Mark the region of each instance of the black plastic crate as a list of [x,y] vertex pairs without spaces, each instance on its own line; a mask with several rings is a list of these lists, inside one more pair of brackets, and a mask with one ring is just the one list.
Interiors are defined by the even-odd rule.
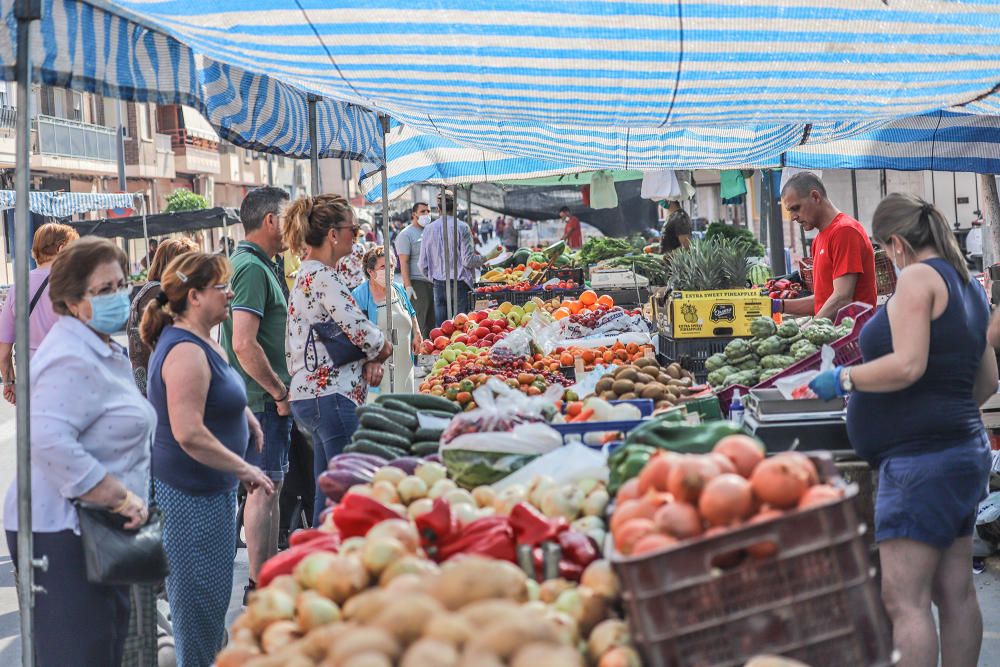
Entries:
[[650,289],[647,287],[629,287],[627,288],[592,288],[599,294],[609,294],[614,300],[615,304],[624,308],[635,308],[643,306],[649,301],[650,295]]
[[548,268],[546,276],[546,280],[557,279],[563,281],[571,280],[578,284],[583,284],[585,278],[583,268]]
[[661,333],[659,339],[659,353],[670,362],[677,362],[683,368],[692,372],[698,382],[705,382],[708,372],[705,368],[705,362],[712,355],[723,352],[726,346],[735,337],[723,337],[684,339],[676,339]]

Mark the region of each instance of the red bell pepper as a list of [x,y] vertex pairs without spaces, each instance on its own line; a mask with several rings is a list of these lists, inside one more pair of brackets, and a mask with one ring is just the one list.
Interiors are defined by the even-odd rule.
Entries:
[[493,516],[478,519],[468,524],[450,541],[439,548],[436,559],[441,563],[458,554],[477,554],[500,560],[516,562],[516,552],[514,532],[507,517]]
[[393,510],[373,499],[359,494],[347,494],[342,499],[339,505],[333,509],[333,521],[342,537],[347,538],[358,536],[364,537],[374,525],[386,520],[404,518]]
[[559,533],[567,529],[568,525],[564,518],[549,519],[533,506],[526,503],[518,503],[512,509],[510,515],[510,523],[513,529],[518,544],[536,545],[549,540],[554,540]]
[[451,540],[459,528],[448,503],[442,498],[436,498],[433,503],[431,510],[415,517],[414,521],[424,549],[432,558],[436,559],[440,546]]
[[326,533],[324,537],[318,537],[299,545],[280,552],[265,562],[261,568],[256,582],[258,587],[265,587],[278,576],[291,574],[297,564],[310,554],[320,551],[327,551],[336,553],[339,549],[340,539],[338,535]]
[[299,529],[290,534],[288,539],[288,543],[290,547],[302,545],[315,539],[329,536],[333,533],[315,528],[307,528],[305,529]]
[[559,533],[557,540],[561,549],[564,561],[568,561],[578,566],[582,569],[595,560],[600,559],[600,554],[596,544],[589,536],[570,530]]

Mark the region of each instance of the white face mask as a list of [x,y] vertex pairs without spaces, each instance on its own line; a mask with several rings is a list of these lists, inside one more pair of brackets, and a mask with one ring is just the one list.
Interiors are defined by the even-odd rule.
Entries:
[[373,281],[380,286],[383,287],[385,286],[385,277],[384,268],[376,271],[373,277]]
[[418,225],[422,227],[426,227],[431,221],[431,217],[429,214],[425,214],[418,217],[417,220]]

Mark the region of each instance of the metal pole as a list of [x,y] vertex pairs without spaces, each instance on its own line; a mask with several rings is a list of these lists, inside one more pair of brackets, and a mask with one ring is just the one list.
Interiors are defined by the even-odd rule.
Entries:
[[[389,119],[386,115],[380,116],[382,133],[383,166],[382,171],[382,184],[383,240],[385,267],[386,314],[385,327],[386,340],[390,341],[394,348],[399,344],[393,322],[393,302],[395,289],[393,283],[392,259],[390,238],[388,182],[387,176],[388,164],[386,145],[386,135],[388,131]],[[387,359],[389,384],[389,393],[395,393],[394,364],[392,356]]]
[[32,615],[35,591],[44,592],[35,588],[33,567],[47,570],[46,557],[36,561],[33,556],[32,512],[31,499],[30,409],[29,328],[29,260],[32,242],[30,223],[30,142],[31,64],[30,33],[32,22],[42,18],[41,0],[17,0],[14,8],[17,21],[16,73],[17,89],[15,176],[15,242],[16,246],[15,275],[15,309],[21,316],[16,318],[16,390],[18,521],[17,589],[19,594],[22,666],[34,666]]
[[123,123],[121,108],[122,101],[116,98],[115,105],[117,136],[116,147],[118,186],[119,192],[126,192],[126,187],[125,151],[124,149],[125,127]]
[[[454,241],[453,250],[453,270],[454,274],[453,293],[453,303],[454,309],[451,314],[452,318],[460,312],[458,299],[460,276],[460,247],[462,237],[460,233],[459,222],[457,214],[458,210],[458,200],[459,190],[456,186],[454,194],[454,208],[453,229],[454,233],[453,237]],[[471,226],[470,228],[470,243],[471,241]]]
[[267,177],[269,187],[274,185],[273,157],[271,154],[267,154],[266,158],[267,168]]
[[982,201],[980,205],[983,221],[984,264],[987,269],[1000,255],[1000,196],[998,192],[997,177],[991,174],[980,174],[978,177],[981,185]]
[[146,209],[145,198],[141,199],[143,233],[145,244],[145,256],[150,259],[147,265],[147,272],[148,270],[148,265],[152,263],[152,258],[149,258],[150,246],[150,242],[147,224],[147,213]]
[[441,185],[439,196],[439,211],[441,215],[444,250],[445,282],[446,308],[449,319],[452,314],[452,295],[450,277],[450,269],[448,265],[448,260],[450,247],[447,220],[446,191],[445,187]]
[[770,253],[770,259],[772,270],[776,273],[786,273],[787,271],[784,249],[784,231],[782,221],[781,205],[777,200],[778,193],[773,192],[769,185],[767,207],[769,212],[768,219],[768,233]]
[[955,220],[955,224],[956,228],[959,224],[958,209],[957,184],[957,177],[956,172],[952,172],[953,180],[953,199]]
[[309,130],[310,152],[311,184],[311,195],[315,197],[321,192],[319,167],[318,164],[318,118],[316,110],[317,97],[310,95],[308,99]]
[[856,170],[852,169],[851,172],[852,201],[853,205],[853,217],[857,220],[859,215],[858,198],[857,183]]

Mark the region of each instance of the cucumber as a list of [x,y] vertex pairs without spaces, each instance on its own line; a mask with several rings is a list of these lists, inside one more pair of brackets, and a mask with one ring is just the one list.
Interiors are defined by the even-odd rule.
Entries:
[[443,434],[443,430],[439,429],[425,428],[418,428],[415,433],[415,441],[439,441]]
[[437,441],[421,441],[414,444],[411,448],[411,454],[418,456],[428,456],[437,453],[440,447],[440,443]]
[[362,428],[356,431],[353,436],[353,440],[367,440],[385,446],[389,446],[401,449],[409,449],[411,445],[410,441],[395,434],[383,431],[367,429]]
[[354,452],[377,455],[382,457],[390,461],[407,455],[407,453],[397,448],[383,445],[367,440],[355,440],[344,448],[344,453],[350,453]]
[[391,433],[406,439],[409,443],[413,441],[413,432],[408,428],[390,418],[383,415],[371,412],[362,412],[359,417],[360,424],[367,429]]
[[421,409],[418,411],[422,414],[451,420],[450,419],[454,417],[453,413],[438,410],[430,409]]
[[376,405],[367,405],[358,408],[356,411],[359,418],[366,414],[373,414],[381,416],[412,431],[418,427],[418,420],[416,416],[407,412],[399,411]]
[[380,405],[387,400],[394,400],[409,404],[420,411],[429,410],[436,410],[446,412],[450,415],[456,414],[462,410],[457,404],[445,398],[428,394],[414,393],[416,394],[381,394],[377,397],[375,402]]
[[409,414],[415,418],[418,411],[415,407],[407,403],[390,398],[389,398],[378,404],[387,409],[397,412],[401,412]]

